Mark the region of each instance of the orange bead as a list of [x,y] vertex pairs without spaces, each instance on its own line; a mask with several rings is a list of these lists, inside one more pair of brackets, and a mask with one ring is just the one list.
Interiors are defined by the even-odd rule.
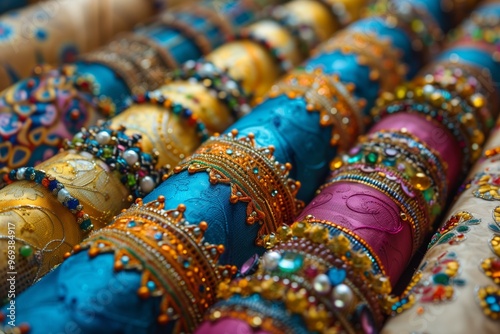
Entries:
[[146,299],[150,297],[150,293],[148,288],[144,286],[142,287],[140,287],[137,292],[139,297],[142,299]]

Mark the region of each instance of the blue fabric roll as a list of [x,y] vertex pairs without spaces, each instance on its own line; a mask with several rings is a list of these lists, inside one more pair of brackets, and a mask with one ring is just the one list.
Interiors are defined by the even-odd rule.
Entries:
[[[165,334],[170,328],[160,328],[156,321],[158,306],[153,299],[138,302],[137,293],[141,272],[114,273],[111,256],[101,255],[91,259],[84,251],[72,257],[21,295],[16,301],[16,325],[27,321],[31,328],[30,334],[64,332],[69,323],[74,325],[84,333],[154,333],[162,329]],[[304,98],[291,98],[283,95],[268,99],[254,109],[252,113],[230,127],[239,130],[239,135],[254,133],[256,143],[260,146],[274,145],[276,161],[292,163],[291,177],[301,182],[302,186],[299,197],[304,200],[310,200],[327,173],[328,161],[336,155],[336,148],[330,145],[331,128],[319,126],[319,113],[306,111]],[[160,195],[165,196],[165,209],[174,209],[181,203],[186,205],[184,216],[191,223],[206,221],[209,225],[204,237],[207,242],[215,244],[223,243],[226,250],[219,263],[240,265],[255,253],[263,254],[263,249],[255,245],[259,224],[250,225],[246,223],[246,203],[229,203],[230,189],[226,184],[211,184],[206,173],[190,174],[185,170],[170,177],[143,200],[147,202],[155,200]],[[342,82],[353,82],[356,86],[355,95],[367,100],[366,114],[381,89],[377,83],[369,79],[369,72],[366,66],[360,66],[354,56],[346,56],[337,51],[317,55],[305,64],[306,69],[322,68],[327,74],[338,73]],[[398,29],[389,27],[381,20],[375,17],[366,19],[348,28],[357,31],[369,31],[384,39],[390,39],[395,47],[403,53],[402,58],[413,72],[421,65],[411,47],[409,37]],[[101,290],[107,296],[108,304],[101,306],[97,300]],[[92,308],[92,317],[88,318],[82,310]],[[123,285],[123,290],[115,291],[108,289],[110,285],[116,287]],[[8,314],[8,310],[4,307],[3,312]],[[84,273],[96,273],[91,276]]]

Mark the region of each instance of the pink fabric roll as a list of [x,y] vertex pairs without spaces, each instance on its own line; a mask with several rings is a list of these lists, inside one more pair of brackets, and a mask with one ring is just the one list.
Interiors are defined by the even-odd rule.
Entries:
[[452,134],[439,123],[433,120],[427,120],[424,115],[409,113],[399,113],[384,117],[381,121],[374,125],[370,131],[370,133],[383,130],[399,130],[406,128],[408,132],[419,138],[423,142],[430,148],[438,152],[444,162],[448,163],[447,177],[447,181],[451,189],[457,184],[463,160],[462,149]]
[[402,273],[405,269],[412,255],[412,232],[410,224],[402,221],[400,217],[400,209],[389,197],[375,189],[362,184],[346,182],[339,182],[326,187],[303,211],[301,215],[297,220],[301,220],[308,215],[312,215],[317,219],[329,221],[347,229],[366,241],[380,260],[393,285],[397,282]]

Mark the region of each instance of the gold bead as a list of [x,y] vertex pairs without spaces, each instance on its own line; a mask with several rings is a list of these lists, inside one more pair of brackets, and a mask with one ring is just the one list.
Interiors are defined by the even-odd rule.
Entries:
[[421,191],[423,191],[427,189],[431,186],[431,182],[430,178],[425,175],[424,173],[418,172],[412,178],[411,176],[410,182],[415,188]]

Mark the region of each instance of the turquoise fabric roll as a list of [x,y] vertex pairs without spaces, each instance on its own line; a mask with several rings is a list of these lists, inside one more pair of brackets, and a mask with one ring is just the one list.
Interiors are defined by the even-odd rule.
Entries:
[[[31,327],[30,334],[64,332],[70,326],[71,330],[86,333],[167,333],[173,331],[172,322],[162,328],[155,320],[159,311],[159,301],[153,297],[142,301],[136,296],[140,285],[141,271],[113,271],[113,257],[109,253],[90,258],[85,251],[71,257],[16,299],[16,324],[27,323]],[[274,158],[281,163],[290,162],[293,166],[289,176],[303,184],[298,196],[301,200],[309,201],[326,176],[329,162],[337,153],[337,147],[330,145],[331,127],[320,127],[320,115],[316,112],[307,112],[306,99],[281,94],[266,100],[256,107],[252,113],[236,122],[231,128],[239,131],[238,137],[254,133],[257,146],[264,147],[274,145]],[[211,184],[206,173],[192,173],[182,171],[171,176],[143,200],[146,204],[161,196],[165,196],[165,209],[174,209],[180,204],[187,206],[183,217],[189,222],[195,224],[205,220],[208,224],[204,240],[212,244],[223,244],[226,250],[219,260],[221,264],[233,264],[239,266],[255,253],[262,254],[264,249],[255,245],[259,224],[246,224],[247,202],[230,203],[231,190],[227,184]],[[322,69],[325,74],[338,74],[340,82],[356,84],[355,97],[364,98],[367,104],[363,111],[365,115],[380,91],[379,82],[370,79],[370,72],[366,66],[359,64],[356,57],[336,51],[320,53],[304,64],[306,70]],[[398,28],[389,26],[377,16],[353,24],[345,33],[370,31],[380,39],[389,39],[394,48],[402,53],[402,58],[412,74],[422,65],[411,46],[410,37]],[[434,0],[424,1],[436,20],[447,20],[439,8],[439,13],[435,13]],[[300,320],[294,325],[300,333]],[[8,314],[8,309],[4,306],[3,313]]]

